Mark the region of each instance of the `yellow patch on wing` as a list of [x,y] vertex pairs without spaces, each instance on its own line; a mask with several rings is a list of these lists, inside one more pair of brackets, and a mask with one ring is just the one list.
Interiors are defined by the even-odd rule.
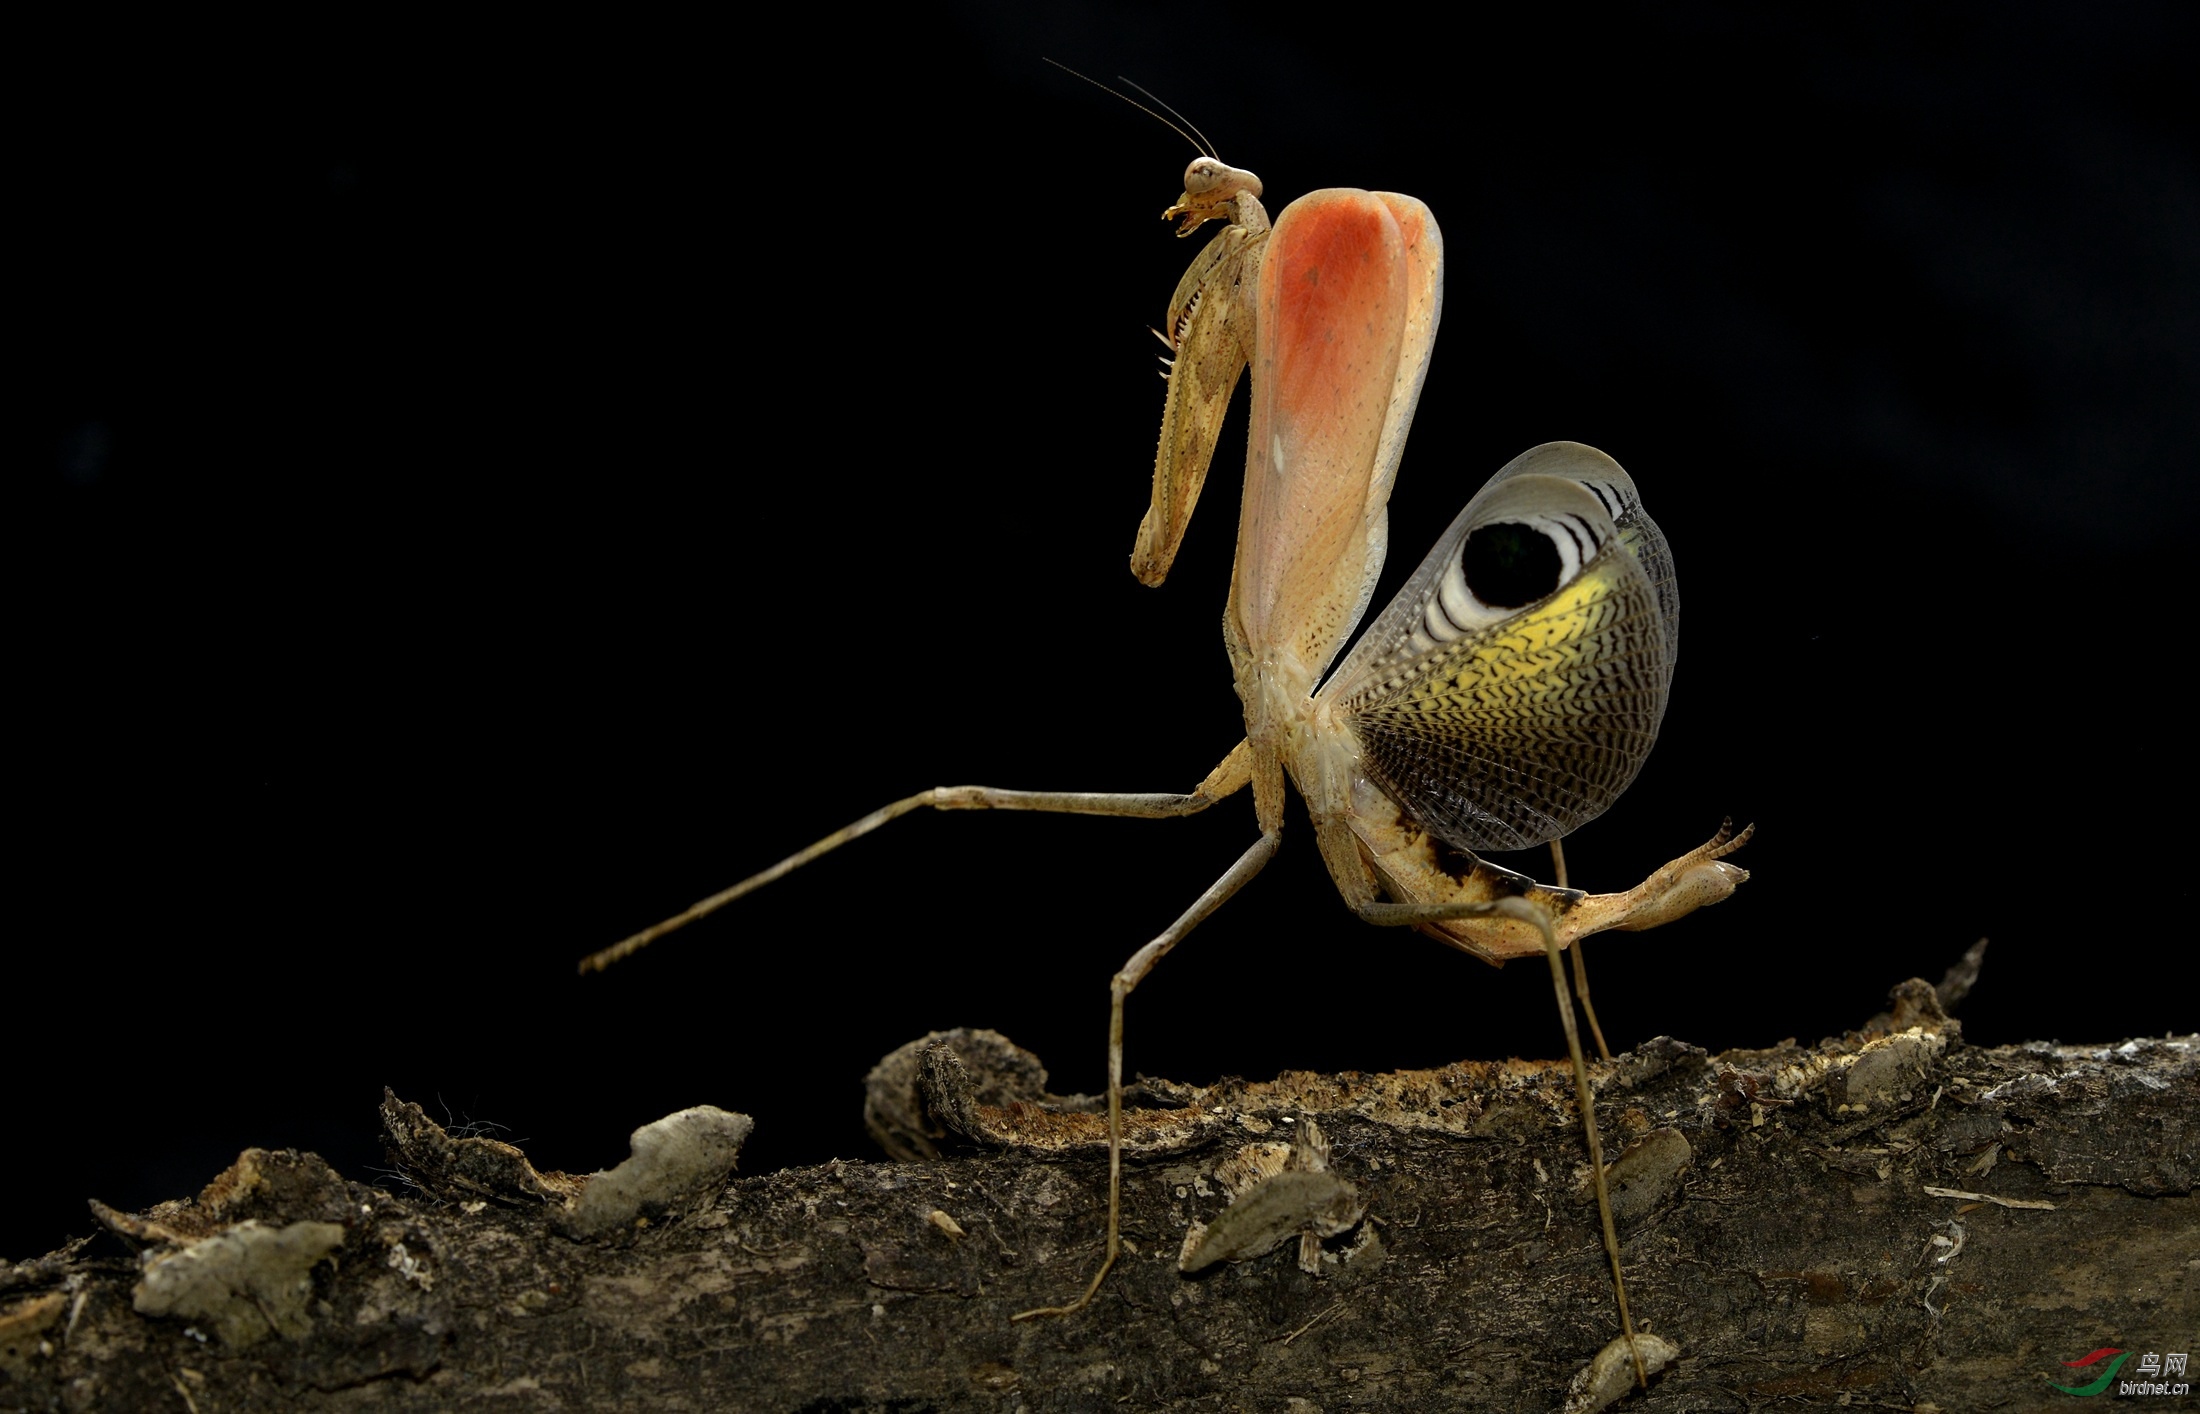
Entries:
[[1415,710],[1431,711],[1466,700],[1486,705],[1517,702],[1522,691],[1537,683],[1545,693],[1571,691],[1602,672],[1591,662],[1601,663],[1611,648],[1606,638],[1631,611],[1640,611],[1607,565],[1593,565],[1542,606],[1491,630],[1460,641],[1461,654],[1431,654],[1431,675],[1403,699]]

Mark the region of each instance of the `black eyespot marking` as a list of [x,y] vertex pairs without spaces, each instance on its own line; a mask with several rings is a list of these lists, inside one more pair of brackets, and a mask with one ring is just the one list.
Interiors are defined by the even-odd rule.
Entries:
[[1475,529],[1462,547],[1462,571],[1468,587],[1481,602],[1494,608],[1518,608],[1539,599],[1557,589],[1563,562],[1550,536],[1533,526],[1512,522],[1500,522]]

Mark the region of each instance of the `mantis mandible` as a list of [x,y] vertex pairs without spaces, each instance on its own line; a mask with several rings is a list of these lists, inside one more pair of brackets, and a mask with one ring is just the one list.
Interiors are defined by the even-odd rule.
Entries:
[[1066,1316],[1090,1303],[1119,1254],[1124,1002],[1158,961],[1261,870],[1279,849],[1287,779],[1308,803],[1316,844],[1345,904],[1366,923],[1413,928],[1494,964],[1541,953],[1549,962],[1568,1041],[1624,1333],[1632,1338],[1585,1068],[1559,953],[1591,932],[1653,928],[1729,896],[1748,874],[1721,860],[1748,839],[1724,830],[1621,894],[1546,887],[1474,853],[1551,842],[1608,808],[1646,760],[1662,716],[1677,648],[1677,599],[1670,554],[1624,469],[1603,453],[1575,443],[1551,442],[1516,457],[1480,490],[1340,665],[1336,659],[1369,605],[1387,547],[1387,503],[1432,350],[1441,307],[1442,236],[1425,204],[1400,194],[1327,189],[1299,198],[1269,227],[1256,178],[1204,154],[1187,169],[1182,197],[1164,213],[1188,232],[1213,219],[1227,223],[1179,283],[1164,338],[1174,353],[1151,504],[1131,564],[1141,581],[1159,584],[1174,560],[1206,475],[1230,392],[1244,368],[1253,370],[1252,413],[1236,560],[1223,629],[1247,734],[1190,793],[1132,794],[940,787],[891,803],[744,881],[581,962],[592,971],[917,808],[1022,810],[1158,818],[1189,816],[1250,786],[1259,834],[1232,865],[1111,978],[1108,1054],[1109,1203],[1104,1257],[1081,1295],[1015,1317]]

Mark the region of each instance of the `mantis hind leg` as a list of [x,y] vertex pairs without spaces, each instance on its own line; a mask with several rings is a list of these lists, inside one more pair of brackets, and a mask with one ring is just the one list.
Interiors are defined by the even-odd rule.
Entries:
[[1166,930],[1137,951],[1111,980],[1111,1004],[1108,1058],[1108,1133],[1109,1151],[1108,1212],[1104,1259],[1081,1295],[1061,1305],[1031,1309],[1013,1315],[1012,1321],[1073,1314],[1088,1305],[1119,1256],[1122,1128],[1121,1113],[1124,1004],[1127,996],[1168,951],[1247,883],[1274,856],[1280,840],[1279,832],[1269,829]]
[[1517,896],[1482,902],[1434,903],[1360,903],[1355,909],[1365,921],[1380,926],[1410,926],[1458,918],[1502,916],[1533,925],[1542,938],[1570,1056],[1604,1242],[1611,1269],[1621,1328],[1635,1365],[1639,1383],[1647,1387],[1647,1371],[1638,1348],[1627,1302],[1619,1244],[1612,1215],[1593,1097],[1561,952],[1550,911],[1534,901]]
[[[1574,993],[1587,1020],[1600,1060],[1610,1062],[1611,1056],[1592,1003],[1582,939],[1576,938],[1571,946]],[[1569,888],[1568,872],[1562,840],[1554,837],[1549,843],[1554,873],[1553,882],[1558,889]]]

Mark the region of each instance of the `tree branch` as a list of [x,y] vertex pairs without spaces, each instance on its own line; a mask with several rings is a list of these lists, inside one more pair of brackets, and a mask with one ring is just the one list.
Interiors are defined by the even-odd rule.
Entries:
[[[939,1159],[827,1165],[720,1182],[683,1169],[608,1240],[575,1237],[574,1206],[591,1181],[534,1171],[516,1149],[448,1135],[401,1101],[384,1106],[395,1158],[417,1186],[397,1194],[341,1178],[310,1153],[249,1151],[198,1198],[101,1219],[141,1254],[74,1247],[0,1271],[0,1407],[258,1410],[454,1407],[497,1395],[500,1408],[983,1409],[1187,1406],[1210,1398],[1263,1406],[1549,1409],[1617,1327],[1564,1066],[1515,1062],[1373,1076],[1289,1074],[1265,1084],[1143,1086],[1123,1193],[1127,1256],[1082,1315],[1011,1325],[1010,1313],[1074,1295],[1098,1259],[1105,1198],[1104,1120],[1072,1100],[1042,1108],[1043,1069],[995,1035],[964,1031],[904,1047],[875,1074],[870,1117],[893,1152]],[[1662,1038],[1597,1069],[1598,1115],[1608,1137],[1633,1311],[1682,1353],[1630,1408],[1744,1409],[1782,1398],[1954,1409],[2029,1405],[2098,1371],[2063,1366],[2102,1345],[2182,1352],[2195,1331],[2200,1241],[2200,1041],[1970,1049],[1922,983],[1906,983],[1890,1015],[1835,1043],[1715,1056]],[[1345,1232],[1182,1276],[1177,1253],[1192,1222],[1215,1222],[1243,1147],[1285,1141],[1311,1117],[1367,1217]],[[186,1278],[199,1308],[162,1297]]]

